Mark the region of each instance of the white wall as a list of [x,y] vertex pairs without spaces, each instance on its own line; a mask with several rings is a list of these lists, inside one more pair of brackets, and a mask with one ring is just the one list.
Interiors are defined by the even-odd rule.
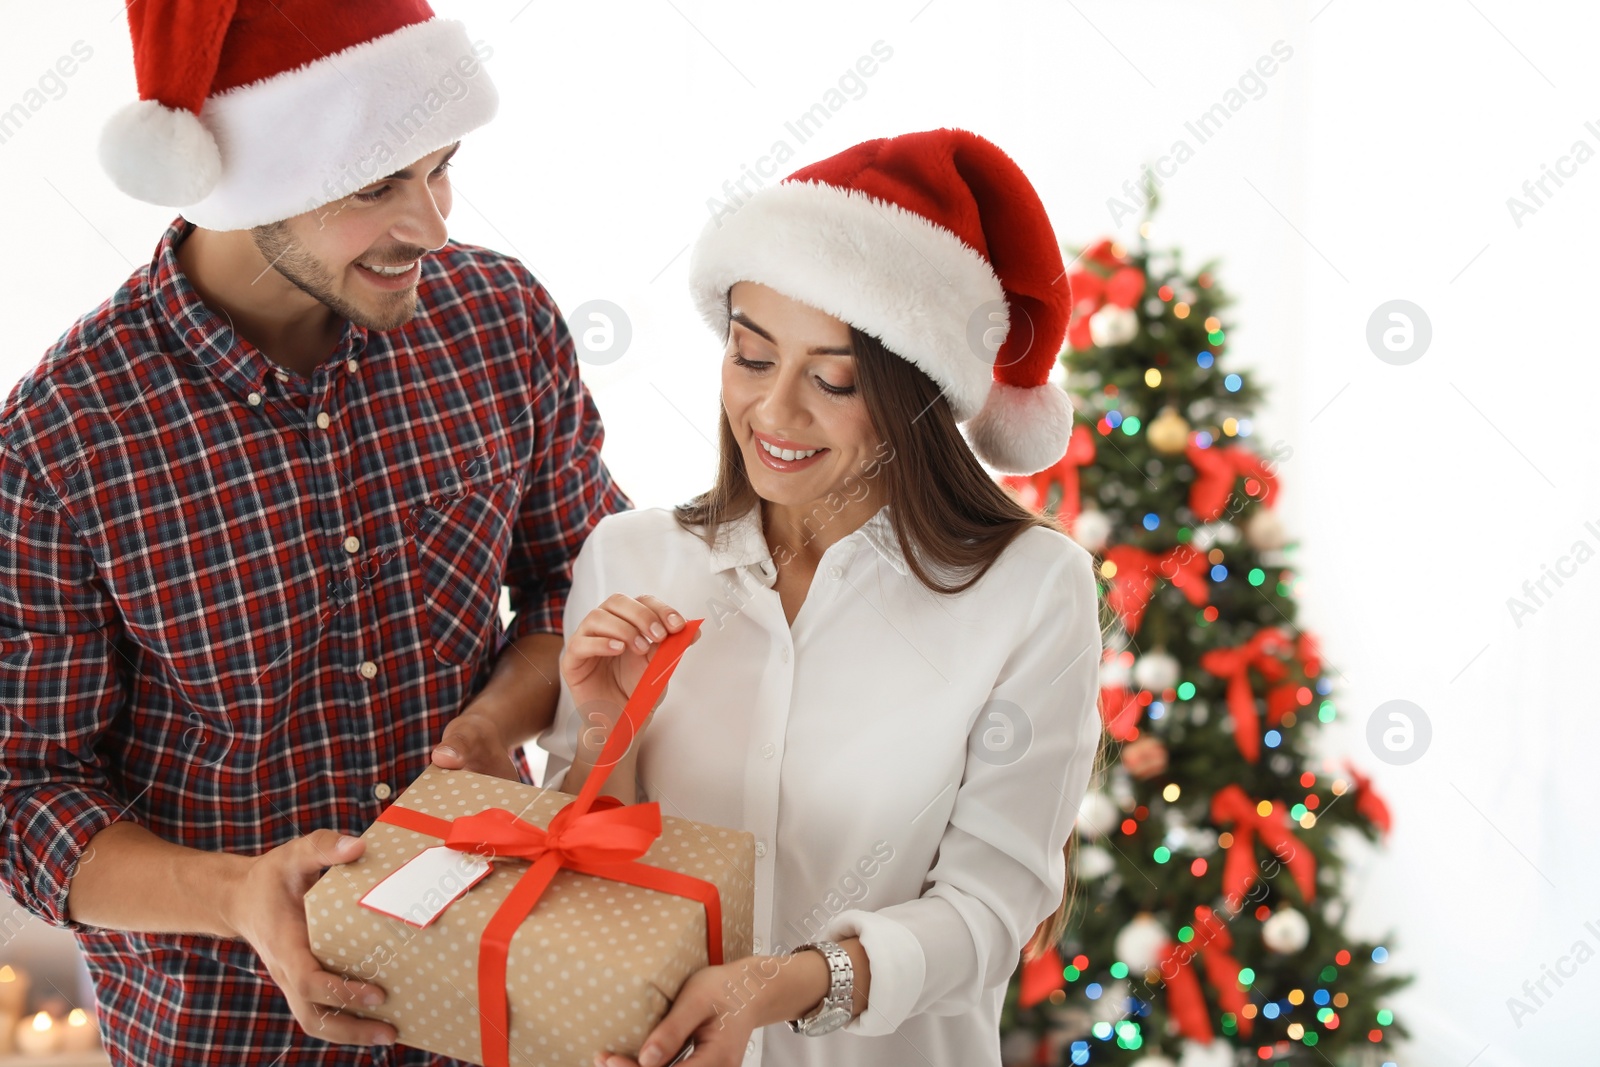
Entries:
[[[1582,167],[1537,213],[1514,225],[1504,201],[1581,138],[1600,148],[1600,115],[1587,54],[1597,19],[1579,4],[1520,6],[1501,0],[1279,3],[984,3],[962,0],[754,5],[693,0],[479,5],[439,2],[491,46],[503,112],[456,157],[454,236],[520,255],[568,308],[605,298],[627,310],[635,340],[618,362],[585,369],[608,427],[607,460],[639,505],[670,505],[705,487],[713,470],[716,344],[695,319],[685,292],[687,247],[707,217],[707,201],[784,139],[805,163],[865,138],[946,124],[974,128],[1014,154],[1040,190],[1063,240],[1080,243],[1111,228],[1107,199],[1183,137],[1197,150],[1168,182],[1155,240],[1183,245],[1189,263],[1220,255],[1222,282],[1240,297],[1232,356],[1272,388],[1256,434],[1291,445],[1281,506],[1302,547],[1304,624],[1322,636],[1347,716],[1328,746],[1370,768],[1398,814],[1391,852],[1357,859],[1351,886],[1358,932],[1397,930],[1394,964],[1422,975],[1398,1008],[1419,1036],[1406,1065],[1574,1063],[1599,1041],[1600,964],[1583,966],[1518,1028],[1505,1002],[1582,939],[1600,951],[1600,908],[1585,762],[1600,738],[1581,664],[1600,636],[1593,599],[1600,565],[1585,566],[1518,628],[1504,602],[1581,539],[1600,548],[1590,415],[1595,396],[1592,245],[1600,163]],[[120,198],[100,174],[93,150],[99,122],[134,89],[120,4],[81,0],[69,8],[9,5],[0,53],[0,108],[13,104],[78,39],[95,54],[0,150],[0,196],[7,209],[0,386],[8,387],[75,318],[100,302],[149,254],[170,213]],[[1419,703],[1434,727],[1431,748],[1413,764],[1386,767],[1365,746],[1370,711],[1394,697]],[[1434,327],[1430,350],[1407,367],[1380,362],[1363,339],[1370,312],[1395,297],[1420,304]],[[800,145],[784,123],[813,105],[880,39],[894,52],[815,139]],[[1281,39],[1294,51],[1222,131],[1201,146],[1185,129]]]

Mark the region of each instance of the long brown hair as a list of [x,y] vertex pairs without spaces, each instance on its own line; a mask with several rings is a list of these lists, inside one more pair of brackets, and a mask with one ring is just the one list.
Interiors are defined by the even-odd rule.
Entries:
[[[857,386],[873,426],[888,452],[867,476],[879,484],[880,499],[890,507],[890,520],[909,570],[931,591],[948,594],[963,592],[981,578],[1016,538],[1035,526],[1066,532],[1054,516],[1031,512],[986,473],[962,437],[943,391],[920,368],[886,348],[878,339],[851,326]],[[742,517],[761,503],[748,478],[741,449],[724,410],[719,421],[719,468],[712,488],[673,510],[679,525],[715,546],[722,524]],[[1037,928],[1025,949],[1025,958],[1032,959],[1059,941],[1070,919],[1074,894],[1073,861],[1077,831],[1074,827],[1065,846],[1066,878],[1061,906]],[[1094,764],[1097,778],[1104,752],[1104,731],[1098,732]],[[936,568],[949,580],[933,575]]]

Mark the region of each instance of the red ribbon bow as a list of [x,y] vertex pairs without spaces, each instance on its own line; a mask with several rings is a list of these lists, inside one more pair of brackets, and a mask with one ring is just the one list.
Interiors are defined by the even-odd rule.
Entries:
[[[1278,654],[1291,646],[1290,638],[1278,627],[1264,627],[1244,646],[1212,650],[1203,654],[1200,661],[1201,667],[1214,675],[1228,680],[1227,697],[1236,743],[1242,755],[1252,763],[1259,761],[1260,727],[1255,696],[1248,674],[1252,667],[1269,683],[1279,682],[1288,674],[1288,667]],[[1274,726],[1286,709],[1281,697],[1269,711]]]
[[1390,831],[1392,820],[1390,811],[1386,803],[1372,787],[1370,778],[1362,774],[1347,760],[1345,766],[1352,780],[1355,804],[1357,812],[1378,828],[1384,835]]
[[1074,270],[1068,277],[1073,310],[1068,332],[1068,343],[1074,350],[1085,351],[1093,346],[1089,319],[1105,305],[1132,309],[1143,294],[1147,278],[1141,270],[1114,255],[1109,242],[1100,242],[1085,253],[1085,258],[1111,271],[1108,277],[1087,269]]
[[1052,945],[1039,956],[1024,962],[1019,989],[1019,1003],[1021,1007],[1029,1007],[1045,999],[1053,992],[1064,987],[1064,962],[1056,947]]
[[1124,742],[1136,739],[1138,735],[1138,724],[1142,716],[1143,706],[1139,703],[1136,692],[1126,687],[1118,686],[1105,686],[1099,690],[1099,708],[1106,730],[1114,740]]
[[1017,492],[1022,503],[1035,512],[1042,512],[1049,499],[1050,487],[1060,484],[1062,491],[1056,514],[1063,524],[1069,524],[1081,511],[1079,468],[1094,462],[1097,444],[1087,426],[1080,422],[1072,429],[1066,453],[1056,464],[1032,475],[1008,475],[1001,478],[1001,484]]
[[1224,448],[1199,446],[1196,435],[1191,437],[1187,449],[1187,458],[1196,471],[1196,478],[1190,490],[1189,507],[1200,521],[1211,521],[1221,516],[1232,494],[1236,479],[1242,475],[1260,482],[1261,492],[1252,492],[1247,482],[1246,490],[1253,497],[1260,497],[1267,507],[1273,504],[1277,490],[1276,479],[1259,456],[1241,445]]
[[628,747],[703,621],[697,618],[662,641],[622,712],[627,729],[613,729],[579,795],[540,828],[503,809],[490,809],[449,821],[392,804],[380,815],[380,821],[439,838],[450,848],[495,857],[509,856],[532,861],[488,923],[480,939],[478,964],[480,1037],[484,1067],[509,1067],[509,1014],[505,972],[512,939],[558,871],[563,868],[693,899],[704,905],[707,915],[708,963],[722,964],[722,918],[719,893],[713,882],[637,862],[662,832],[658,802],[624,805],[614,797],[599,797],[599,790]]
[[1237,784],[1229,784],[1214,794],[1211,806],[1212,822],[1233,827],[1233,841],[1227,850],[1223,873],[1224,890],[1230,898],[1240,900],[1259,876],[1255,853],[1255,843],[1258,836],[1288,868],[1305,901],[1313,901],[1315,892],[1315,861],[1309,850],[1298,845],[1286,822],[1286,810],[1277,802],[1269,802],[1269,814],[1261,814],[1256,803]]
[[1253,1020],[1242,1012],[1248,998],[1238,984],[1239,962],[1231,953],[1233,938],[1220,918],[1208,906],[1197,906],[1194,938],[1186,944],[1170,943],[1160,962],[1160,973],[1167,988],[1169,1011],[1183,1037],[1205,1044],[1213,1041],[1214,1033],[1199,981],[1190,964],[1198,954],[1222,1009],[1234,1013],[1241,1036],[1249,1037],[1253,1029]]
[[1104,558],[1115,566],[1107,601],[1118,614],[1130,636],[1137,633],[1145,610],[1154,591],[1156,578],[1164,578],[1181,591],[1192,605],[1199,606],[1209,602],[1208,574],[1209,566],[1204,556],[1189,545],[1177,545],[1161,556],[1129,545],[1118,545],[1107,550]]

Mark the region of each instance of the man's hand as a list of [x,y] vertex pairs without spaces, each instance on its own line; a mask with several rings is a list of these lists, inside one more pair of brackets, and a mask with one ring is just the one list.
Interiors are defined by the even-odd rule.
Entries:
[[462,769],[515,781],[521,780],[495,717],[479,709],[480,701],[474,701],[446,726],[439,742],[432,752],[432,764],[445,769]]
[[366,1045],[394,1043],[396,1028],[380,1021],[359,1019],[343,1013],[342,1009],[358,1010],[380,1004],[387,994],[380,987],[325,971],[311,952],[303,897],[325,868],[353,861],[363,853],[366,842],[322,828],[251,859],[236,893],[231,896],[224,917],[233,930],[259,953],[271,977],[285,996],[297,1021],[308,1035],[333,1043]]

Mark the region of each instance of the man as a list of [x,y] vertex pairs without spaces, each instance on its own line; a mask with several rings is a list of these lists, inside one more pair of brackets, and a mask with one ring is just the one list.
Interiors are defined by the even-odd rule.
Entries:
[[[325,972],[309,951],[302,896],[322,871],[360,856],[358,835],[428,762],[532,781],[521,747],[552,720],[570,563],[601,517],[632,506],[599,459],[604,430],[576,367],[571,339],[548,293],[516,259],[447,240],[451,156],[495,110],[494,91],[462,29],[413,0],[327,6],[311,0],[241,0],[237,5],[144,0],[129,7],[142,99],[108,125],[101,157],[124,190],[185,209],[164,234],[149,265],[66,333],[0,407],[0,884],[29,911],[76,933],[96,985],[104,1036],[114,1063],[449,1063],[392,1043],[395,1028],[349,1014],[382,989]],[[502,635],[497,601],[505,584],[516,619]]]

